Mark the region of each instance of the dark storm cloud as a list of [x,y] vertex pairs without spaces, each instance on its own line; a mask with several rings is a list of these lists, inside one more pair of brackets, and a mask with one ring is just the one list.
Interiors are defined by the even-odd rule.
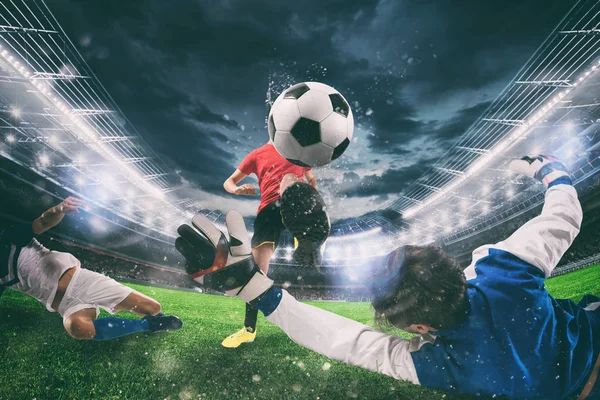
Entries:
[[[232,2],[224,4],[154,1],[150,2],[62,2],[50,2],[50,6],[59,17],[71,15],[64,27],[70,36],[78,38],[84,56],[133,124],[152,147],[182,170],[182,175],[192,182],[199,182],[205,190],[223,194],[222,183],[248,151],[266,141],[264,129],[264,100],[270,72],[279,68],[281,61],[294,60],[295,64],[287,64],[285,73],[303,80],[316,60],[328,67],[342,85],[347,67],[354,71],[367,68],[365,60],[342,60],[332,46],[331,37],[346,18],[350,19],[365,6],[364,2],[332,2],[326,5],[316,1],[295,10],[292,3],[275,7],[264,2]],[[224,119],[223,114],[241,117],[241,109],[249,110],[246,122],[248,128],[242,136],[239,122]],[[319,6],[316,20],[312,10]],[[215,112],[216,108],[226,111],[222,114]]]
[[[321,80],[339,89],[351,104],[359,130],[367,133],[366,142],[375,158],[352,158],[353,145],[334,167],[348,171],[393,166],[381,175],[350,173],[338,189],[346,197],[383,196],[399,192],[421,175],[434,161],[418,152],[413,143],[423,139],[440,154],[474,121],[503,84],[507,83],[571,5],[572,1],[548,3],[542,0],[492,2],[408,1],[307,0],[300,3],[292,1],[231,0],[222,2],[173,0],[107,1],[48,0],[48,5],[121,109],[153,149],[185,179],[211,193],[223,195],[222,184],[246,153],[265,142],[265,96],[269,86],[276,93],[294,81]],[[432,103],[450,103],[449,111],[431,116]],[[474,97],[462,104],[453,100],[454,94],[471,90]],[[322,182],[324,186],[337,184],[335,180]]]
[[425,173],[433,164],[434,160],[429,160],[425,159],[418,163],[406,167],[395,169],[389,169],[379,176],[377,175],[367,175],[358,180],[353,180],[345,185],[345,187],[338,193],[350,197],[356,197],[379,196],[389,194],[399,194],[411,183]]
[[467,130],[483,113],[492,102],[482,102],[474,106],[462,109],[458,113],[448,120],[441,124],[434,122],[429,124],[432,129],[432,132],[436,139],[443,141],[452,141]]
[[[366,38],[352,40],[350,51],[365,54],[372,53],[371,61],[394,66],[390,71],[402,70],[402,79],[391,79],[385,76],[385,83],[379,90],[371,92],[373,98],[362,102],[363,108],[370,107],[374,111],[370,118],[373,134],[369,139],[374,149],[395,154],[398,149],[415,137],[429,134],[428,123],[418,117],[418,113],[433,103],[446,99],[450,102],[457,91],[478,91],[479,101],[488,101],[497,95],[498,88],[506,85],[573,3],[573,1],[547,3],[540,1],[518,1],[486,2],[470,0],[459,4],[448,1],[421,1],[403,2],[381,1],[374,24],[361,26],[355,36]],[[446,146],[465,131],[453,129],[444,131],[446,142],[438,146]],[[404,97],[397,93],[408,86],[411,90],[404,90]]]

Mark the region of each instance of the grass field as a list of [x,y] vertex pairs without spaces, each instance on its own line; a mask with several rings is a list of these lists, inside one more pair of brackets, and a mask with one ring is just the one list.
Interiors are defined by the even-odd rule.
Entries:
[[[107,342],[82,342],[71,339],[63,330],[60,316],[46,312],[41,303],[9,289],[0,302],[0,399],[289,399],[434,399],[449,400],[463,398],[429,390],[330,360],[294,344],[278,328],[259,318],[257,340],[232,351],[221,348],[219,341],[242,326],[244,305],[240,300],[196,293],[132,285],[136,289],[159,300],[165,312],[179,315],[184,321],[184,328],[177,332],[149,335],[143,334]],[[600,265],[548,280],[547,287],[557,297],[569,297],[577,300],[587,293],[600,295]],[[367,324],[373,324],[372,311],[368,303],[350,303],[312,302],[311,304]]]

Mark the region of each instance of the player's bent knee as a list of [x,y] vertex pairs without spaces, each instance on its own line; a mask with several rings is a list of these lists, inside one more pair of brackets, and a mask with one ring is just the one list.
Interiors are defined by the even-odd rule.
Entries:
[[280,194],[281,194],[291,185],[297,182],[298,182],[302,181],[294,174],[286,174],[282,179],[281,183],[280,184]]
[[93,326],[93,321],[88,318],[76,316],[74,317],[69,317],[64,323],[65,329],[70,336],[76,339],[81,340],[90,340],[94,339],[96,334],[94,324]]
[[161,307],[160,303],[153,299],[150,299],[150,300],[147,306],[148,308],[147,310],[150,315],[155,315],[161,312]]
[[155,315],[161,312],[161,306],[159,302],[152,298],[144,296],[145,297],[137,307],[142,314],[149,315]]

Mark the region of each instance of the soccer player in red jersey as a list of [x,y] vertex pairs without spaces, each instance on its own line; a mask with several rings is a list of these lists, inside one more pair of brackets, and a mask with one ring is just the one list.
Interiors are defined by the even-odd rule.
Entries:
[[[308,184],[316,189],[317,187],[316,179],[311,168],[299,166],[288,161],[279,154],[271,141],[255,150],[248,154],[236,170],[224,183],[225,190],[231,194],[253,196],[257,194],[256,189],[252,184],[237,185],[247,176],[254,173],[258,179],[261,199],[254,225],[254,230],[251,243],[253,256],[261,271],[266,275],[268,271],[270,261],[278,244],[280,236],[286,229],[282,222],[281,207],[281,193],[289,186],[297,182],[301,182],[305,179]],[[256,333],[256,324],[258,309],[247,304],[244,328],[228,337],[221,344],[227,348],[236,348],[242,343],[254,341]]]

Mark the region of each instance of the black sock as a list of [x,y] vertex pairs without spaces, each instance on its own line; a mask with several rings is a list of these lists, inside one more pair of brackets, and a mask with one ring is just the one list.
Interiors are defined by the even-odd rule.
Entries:
[[258,308],[255,307],[249,304],[246,304],[246,310],[244,326],[247,328],[251,328],[253,333],[256,329],[256,327],[258,312]]

